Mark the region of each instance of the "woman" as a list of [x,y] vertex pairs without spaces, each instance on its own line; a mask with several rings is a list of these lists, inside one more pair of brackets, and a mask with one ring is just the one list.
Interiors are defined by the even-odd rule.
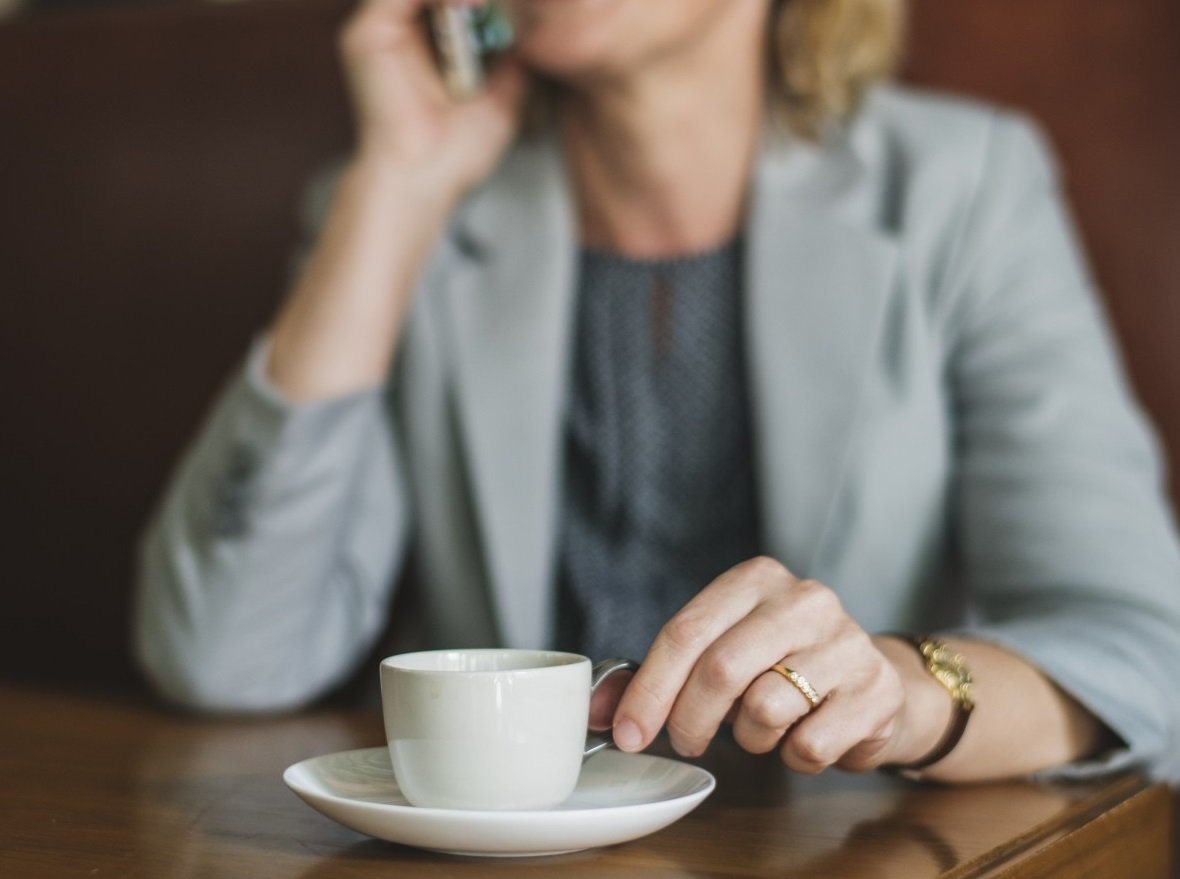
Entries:
[[[302,277],[181,468],[146,540],[137,633],[141,662],[167,695],[209,709],[266,709],[304,703],[347,675],[377,636],[411,533],[426,605],[424,626],[439,646],[558,644],[594,653],[647,652],[613,717],[615,740],[625,751],[645,748],[664,725],[680,754],[698,755],[727,720],[739,745],[805,772],[900,765],[952,782],[1051,770],[1074,774],[1135,766],[1179,778],[1180,559],[1149,434],[1122,383],[1041,143],[1026,123],[1000,112],[878,85],[895,55],[901,0],[518,0],[518,44],[478,98],[460,104],[446,97],[418,20],[424,0],[366,0],[341,41],[359,134]],[[552,103],[540,133],[516,136],[528,82],[544,81]],[[912,644],[892,632],[945,633]]]

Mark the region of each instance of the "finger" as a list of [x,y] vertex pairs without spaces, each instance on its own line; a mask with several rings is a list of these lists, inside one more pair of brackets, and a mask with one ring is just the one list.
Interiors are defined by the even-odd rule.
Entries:
[[[816,581],[792,580],[775,586],[762,604],[718,639],[701,656],[677,698],[667,723],[673,746],[686,757],[702,754],[715,734],[729,706],[742,697],[750,685],[785,655],[794,657],[817,644],[835,639],[841,631],[860,631],[847,617],[834,592]],[[832,683],[837,682],[839,669],[833,669]]]
[[345,24],[340,33],[339,43],[342,56],[352,64],[360,63],[369,58],[384,55],[393,56],[419,74],[426,69],[437,67],[429,36],[429,28],[422,16],[422,9],[431,4],[426,0],[366,0]]
[[878,729],[869,737],[849,750],[835,765],[842,770],[850,772],[865,772],[878,768],[887,758],[888,750],[893,738],[896,725],[896,719],[890,719],[887,723]]
[[[890,681],[888,668],[884,663],[874,667],[868,678],[852,679],[828,693],[817,709],[797,722],[789,731],[780,748],[782,761],[796,772],[815,774],[839,762],[854,749],[864,744],[864,752],[858,756],[862,759],[882,746],[881,737],[883,731],[891,731],[890,724],[901,708],[902,700],[900,685]],[[850,758],[855,765],[858,757],[854,755]]]
[[737,719],[740,706],[740,699],[739,702],[734,703],[727,712],[725,717],[724,722],[731,725],[735,723]]
[[462,105],[458,111],[465,124],[470,124],[473,131],[486,137],[492,132],[498,132],[503,135],[508,134],[519,120],[519,113],[526,90],[527,76],[524,66],[515,58],[508,56],[499,60],[488,76],[483,89],[475,96]]
[[350,98],[362,140],[367,131],[397,131],[403,136],[429,128],[423,126],[420,115],[445,111],[452,103],[428,36],[428,31],[420,19],[406,20],[403,0],[370,0],[340,31],[339,49]]
[[680,692],[697,661],[710,645],[760,603],[763,593],[787,573],[785,568],[769,559],[756,559],[741,564],[724,573],[699,593],[661,629],[623,698],[615,717],[614,738],[620,748],[627,751],[641,750],[651,742],[668,717]]
[[706,649],[691,671],[667,719],[667,728],[672,745],[683,756],[697,756],[704,752],[731,706],[744,697],[749,687],[786,654],[796,654],[820,627],[798,627],[791,611],[794,603],[787,595],[781,600],[762,604],[733,626]]
[[505,55],[495,65],[488,77],[485,94],[489,100],[500,105],[504,109],[515,109],[520,103],[526,91],[527,75],[524,67],[518,58],[512,55]]
[[[759,675],[741,698],[733,723],[733,731],[736,742],[746,751],[756,754],[768,753],[776,748],[790,728],[814,709],[801,691],[774,670]],[[820,693],[829,691],[830,683],[808,673],[806,677]],[[794,655],[790,660],[796,667],[809,669],[813,667],[806,655]]]
[[422,10],[429,4],[429,0],[364,0],[345,22],[342,33],[346,45],[357,44],[356,48],[367,48],[374,32],[386,36],[390,33],[397,36],[425,36],[421,26]]
[[619,703],[634,674],[631,670],[620,670],[609,675],[592,691],[588,727],[591,731],[600,732],[611,729],[612,721]]

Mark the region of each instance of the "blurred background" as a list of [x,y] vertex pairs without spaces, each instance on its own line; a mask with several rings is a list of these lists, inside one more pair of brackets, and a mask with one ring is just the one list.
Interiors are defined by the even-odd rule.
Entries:
[[[222,4],[176,0],[0,0],[0,339],[3,416],[0,482],[9,523],[1,532],[5,600],[0,608],[0,675],[10,679],[119,690],[139,688],[127,651],[127,624],[135,539],[177,455],[200,421],[205,407],[283,294],[299,229],[298,196],[313,171],[349,148],[349,118],[335,59],[335,29],[352,5],[344,0],[242,0]],[[1045,125],[1065,168],[1066,184],[1138,393],[1156,420],[1174,461],[1180,461],[1180,54],[1180,2],[1161,0],[913,0],[913,35],[905,76],[912,83],[974,95],[1028,111]],[[1172,474],[1171,493],[1180,498],[1180,474]]]

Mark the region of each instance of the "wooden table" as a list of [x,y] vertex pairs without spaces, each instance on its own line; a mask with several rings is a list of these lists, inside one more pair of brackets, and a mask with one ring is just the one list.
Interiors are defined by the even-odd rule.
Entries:
[[6,879],[106,876],[153,879],[410,876],[509,877],[677,877],[906,877],[1126,877],[1164,879],[1168,874],[1170,797],[1165,789],[1129,776],[1080,785],[1005,784],[962,788],[920,786],[876,775],[854,777],[832,772],[814,779],[791,776],[772,759],[751,757],[722,742],[704,763],[718,776],[718,791],[689,817],[650,837],[611,848],[549,859],[483,860],[436,855],[361,837],[312,811],[283,786],[279,773],[291,762],[328,752],[382,743],[380,719],[368,712],[329,710],[257,720],[210,720],[180,716],[127,696],[115,699],[0,684],[0,875]]

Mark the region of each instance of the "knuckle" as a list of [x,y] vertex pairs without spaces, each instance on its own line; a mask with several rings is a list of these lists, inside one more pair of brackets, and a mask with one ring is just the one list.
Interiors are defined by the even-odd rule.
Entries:
[[[881,656],[873,644],[871,638],[852,618],[845,616],[839,627],[839,637],[846,649],[860,660],[875,664]],[[840,606],[838,597],[833,594],[836,606]]]
[[706,617],[686,609],[674,617],[663,627],[662,634],[673,647],[681,651],[693,650],[708,640],[711,630],[710,622]]
[[774,749],[778,743],[778,736],[768,736],[755,730],[742,727],[735,727],[733,735],[736,742],[742,749],[751,754],[765,754]]
[[773,579],[791,576],[785,566],[778,560],[766,555],[760,555],[748,560],[741,565],[743,573],[758,578]]
[[900,702],[903,696],[903,686],[897,672],[889,661],[878,654],[864,666],[863,681],[863,689],[867,698],[871,704],[893,705]]
[[757,726],[767,728],[780,728],[785,727],[790,719],[783,700],[776,695],[763,692],[749,694],[743,701],[743,708],[750,721]]
[[834,639],[838,644],[840,652],[845,656],[852,680],[865,689],[874,689],[884,681],[882,674],[887,670],[888,664],[874,647],[869,636],[849,619],[840,629],[839,633]]
[[796,586],[796,599],[800,610],[810,616],[816,618],[829,618],[843,613],[843,608],[835,592],[817,580],[802,580]]
[[823,771],[826,767],[816,763],[805,761],[794,752],[789,742],[780,749],[781,761],[795,772],[808,775],[817,775]]
[[710,690],[728,693],[743,690],[747,682],[744,679],[740,654],[729,650],[716,649],[711,651],[701,660],[699,669],[702,682]]
[[873,738],[865,741],[850,751],[839,760],[837,764],[841,769],[852,772],[865,772],[880,766],[888,740]]
[[790,737],[789,744],[797,758],[807,765],[823,769],[835,761],[829,745],[822,737],[804,730]]

